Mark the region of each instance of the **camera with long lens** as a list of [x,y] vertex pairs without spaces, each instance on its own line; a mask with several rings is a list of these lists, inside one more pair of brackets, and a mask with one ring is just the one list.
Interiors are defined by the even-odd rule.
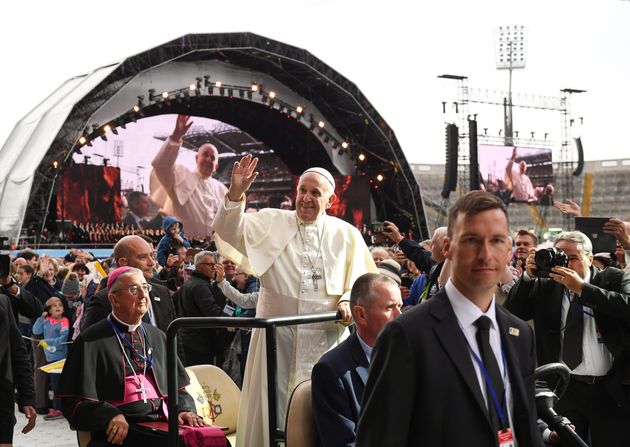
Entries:
[[568,263],[569,259],[566,253],[561,250],[554,247],[542,249],[535,252],[535,263],[537,267],[535,274],[536,277],[543,278],[548,278],[552,268],[559,266],[564,267],[568,267]]

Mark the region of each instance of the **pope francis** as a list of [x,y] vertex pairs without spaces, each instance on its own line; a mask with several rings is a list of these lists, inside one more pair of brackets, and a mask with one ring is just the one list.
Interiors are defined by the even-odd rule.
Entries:
[[[295,210],[264,209],[257,213],[245,213],[245,194],[258,174],[255,170],[259,159],[247,155],[234,163],[229,190],[219,208],[214,222],[215,240],[221,254],[240,264],[241,268],[260,277],[261,287],[257,305],[256,317],[288,316],[340,310],[346,323],[350,323],[349,294],[355,279],[367,272],[378,272],[360,232],[354,227],[339,219],[326,215],[326,210],[336,200],[334,178],[323,168],[309,168],[301,176],[298,184]],[[334,323],[324,323],[292,327],[277,328],[278,381],[278,421],[284,421],[288,396],[297,384],[310,377],[311,369],[321,355],[340,341],[348,333],[344,326]],[[269,420],[267,412],[267,388],[265,342],[264,329],[253,329],[244,380],[237,432],[237,447],[269,446]]]

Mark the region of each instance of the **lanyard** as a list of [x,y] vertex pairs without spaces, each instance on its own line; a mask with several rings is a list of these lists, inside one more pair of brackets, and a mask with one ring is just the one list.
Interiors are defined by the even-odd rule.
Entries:
[[[504,370],[503,378],[502,379],[504,383],[504,392],[502,398],[502,405],[499,404],[496,392],[481,358],[475,353],[466,337],[464,337],[475,362],[477,363],[482,374],[487,387],[492,399],[493,404],[496,410],[501,423],[502,428],[506,429],[509,425],[506,417],[507,401],[506,397],[507,393],[506,381],[507,369],[504,350],[502,345],[501,348],[502,358]],[[493,355],[495,354],[491,349]]]
[[584,314],[594,318],[594,313],[588,311],[584,309],[584,306],[580,305],[574,303],[574,300],[569,298],[569,301],[570,307]]
[[[121,341],[144,362],[146,368],[150,369],[152,368],[154,356],[151,348],[148,349],[148,356],[144,356],[137,351],[125,336],[116,326],[111,319],[110,315],[107,320],[111,326],[114,330],[119,340],[123,340]],[[145,329],[141,324],[140,326],[144,340],[144,345],[148,346],[147,334]]]

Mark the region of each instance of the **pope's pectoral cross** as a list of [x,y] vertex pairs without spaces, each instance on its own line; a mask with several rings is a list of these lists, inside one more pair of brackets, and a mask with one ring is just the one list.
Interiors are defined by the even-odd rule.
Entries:
[[316,270],[313,270],[312,273],[311,278],[313,282],[314,290],[317,291],[318,291],[318,280],[322,279],[323,278],[322,275],[318,274]]
[[141,398],[142,398],[144,403],[148,402],[147,401],[146,389],[142,380],[140,380],[140,384],[136,391],[136,392],[141,394]]

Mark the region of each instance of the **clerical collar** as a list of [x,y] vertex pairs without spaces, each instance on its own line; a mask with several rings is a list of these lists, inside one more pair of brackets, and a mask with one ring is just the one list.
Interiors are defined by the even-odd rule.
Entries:
[[315,225],[319,228],[324,220],[326,215],[326,213],[321,214],[315,221],[311,222],[305,222],[299,218],[299,217],[296,210],[295,215],[296,213],[296,219],[298,223],[298,225],[305,226]]
[[126,323],[122,321],[115,315],[113,311],[112,311],[111,315],[115,321],[118,326],[122,329],[124,329],[128,332],[134,332],[138,329],[137,328],[141,326],[141,323],[139,324],[134,325]]

